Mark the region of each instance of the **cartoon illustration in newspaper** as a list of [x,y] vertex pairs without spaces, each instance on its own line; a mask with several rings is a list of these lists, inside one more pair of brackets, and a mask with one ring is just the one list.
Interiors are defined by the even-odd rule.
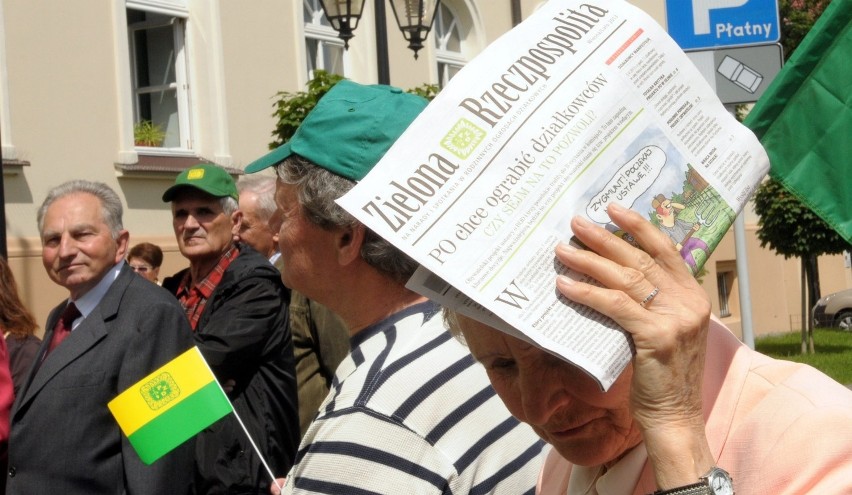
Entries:
[[735,213],[720,196],[694,168],[687,164],[682,186],[677,193],[659,193],[650,201],[649,219],[672,239],[693,274],[697,275],[704,264],[735,218]]
[[597,179],[588,190],[586,201],[586,215],[592,220],[607,227],[617,235],[630,242],[630,236],[610,223],[605,208],[612,201],[647,215],[650,220],[672,239],[693,274],[697,274],[727,230],[736,215],[718,193],[701,175],[675,148],[657,128],[651,126],[638,135],[631,145],[615,161],[620,164],[614,175],[604,175]]

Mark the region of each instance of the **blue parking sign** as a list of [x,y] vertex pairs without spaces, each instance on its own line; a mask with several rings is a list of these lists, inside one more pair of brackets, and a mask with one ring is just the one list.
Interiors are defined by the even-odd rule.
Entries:
[[779,17],[777,0],[666,0],[668,33],[685,51],[710,49],[722,47],[744,46],[774,43],[780,39]]

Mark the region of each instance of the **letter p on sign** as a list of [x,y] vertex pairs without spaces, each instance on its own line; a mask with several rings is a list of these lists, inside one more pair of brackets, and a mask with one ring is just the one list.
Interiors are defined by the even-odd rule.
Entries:
[[710,34],[710,11],[718,9],[737,7],[745,5],[750,0],[692,0],[693,12],[693,17],[694,31],[696,35]]

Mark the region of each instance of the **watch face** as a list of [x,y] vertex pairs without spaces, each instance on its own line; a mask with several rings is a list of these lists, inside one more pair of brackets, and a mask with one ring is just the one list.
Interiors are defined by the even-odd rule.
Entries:
[[716,468],[707,477],[708,482],[714,495],[734,495],[734,492],[731,479],[726,471]]

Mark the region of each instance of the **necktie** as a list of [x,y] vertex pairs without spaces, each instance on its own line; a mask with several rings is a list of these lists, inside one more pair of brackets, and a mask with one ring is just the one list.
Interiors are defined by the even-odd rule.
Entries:
[[51,352],[70,334],[73,321],[81,315],[75,304],[70,301],[64,310],[54,328],[53,336],[48,349],[48,354]]

